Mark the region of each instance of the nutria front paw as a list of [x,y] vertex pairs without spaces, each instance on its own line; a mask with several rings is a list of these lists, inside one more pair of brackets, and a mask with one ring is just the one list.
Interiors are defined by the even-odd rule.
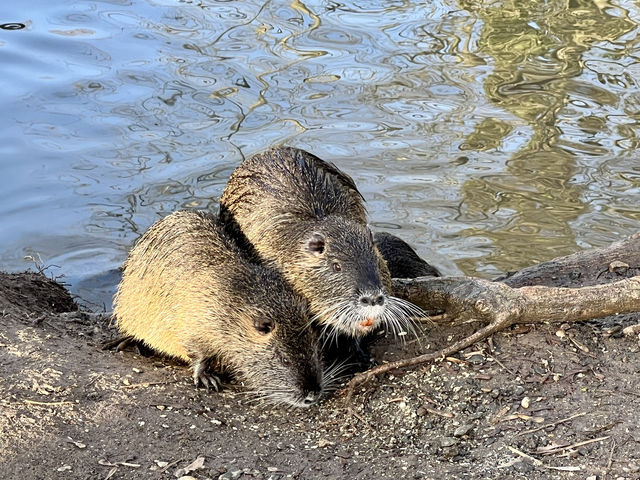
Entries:
[[193,362],[193,381],[196,388],[202,385],[208,390],[212,387],[216,392],[220,391],[221,385],[222,383],[219,377],[207,371],[209,365],[207,359],[200,359]]
[[220,391],[221,385],[222,383],[219,377],[209,373],[203,372],[196,376],[194,372],[194,383],[197,389],[201,385],[208,389],[213,388],[216,392]]

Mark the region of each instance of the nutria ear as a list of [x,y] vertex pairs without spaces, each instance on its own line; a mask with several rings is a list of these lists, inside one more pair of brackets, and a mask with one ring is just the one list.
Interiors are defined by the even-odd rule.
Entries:
[[313,232],[310,237],[307,241],[306,247],[308,252],[315,256],[320,256],[324,252],[325,246],[325,237],[321,234],[317,232]]
[[261,317],[254,320],[254,326],[256,330],[262,334],[267,334],[271,332],[275,326],[273,320]]

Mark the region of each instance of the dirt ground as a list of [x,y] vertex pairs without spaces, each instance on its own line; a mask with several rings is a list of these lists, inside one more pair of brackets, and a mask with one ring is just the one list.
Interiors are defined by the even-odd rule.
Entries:
[[[618,317],[569,326],[517,327],[448,359],[410,372],[390,374],[364,386],[352,400],[350,414],[343,395],[334,394],[312,409],[289,409],[249,403],[240,386],[230,384],[221,394],[193,387],[187,367],[165,358],[102,350],[101,343],[117,336],[108,317],[80,312],[64,289],[38,274],[0,275],[0,478],[49,479],[137,479],[142,478],[277,479],[470,478],[640,479],[640,436],[638,406],[640,399],[640,347],[638,339],[623,337],[619,330],[639,318]],[[380,337],[373,347],[378,362],[435,349],[470,331],[473,325],[463,332],[454,327],[430,326],[421,339],[403,344]]]

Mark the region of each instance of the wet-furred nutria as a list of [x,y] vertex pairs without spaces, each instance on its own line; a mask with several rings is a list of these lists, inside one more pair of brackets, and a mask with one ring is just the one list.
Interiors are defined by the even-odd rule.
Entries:
[[220,212],[222,221],[250,243],[261,258],[281,270],[296,291],[306,297],[317,322],[330,333],[361,337],[384,323],[397,333],[404,328],[413,329],[405,314],[419,310],[406,302],[390,296],[391,277],[384,261],[374,244],[371,232],[367,226],[363,198],[351,178],[336,167],[303,150],[281,146],[244,160],[234,171],[221,197]]
[[217,388],[219,379],[205,370],[210,360],[214,360],[233,374],[258,396],[274,403],[285,403],[297,406],[309,406],[316,402],[323,392],[324,380],[317,335],[309,327],[308,304],[288,286],[276,270],[251,262],[223,229],[217,217],[201,212],[180,211],[172,214],[154,224],[136,243],[124,265],[123,277],[114,299],[114,312],[119,330],[157,351],[189,362],[193,369],[194,382]]
[[374,242],[386,262],[392,278],[415,278],[423,276],[433,276],[437,277],[441,276],[440,271],[435,267],[431,265],[424,260],[416,253],[414,249],[403,240],[396,236],[387,232],[376,232],[374,235]]

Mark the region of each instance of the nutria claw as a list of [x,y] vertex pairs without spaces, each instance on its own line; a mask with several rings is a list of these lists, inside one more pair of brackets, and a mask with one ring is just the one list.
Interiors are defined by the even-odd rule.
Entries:
[[215,375],[203,372],[198,376],[194,375],[194,383],[197,388],[200,384],[208,390],[212,387],[216,392],[220,392],[221,382],[219,377]]
[[193,364],[193,376],[194,384],[196,388],[200,385],[204,386],[208,390],[212,387],[217,393],[220,389],[221,383],[222,383],[219,377],[208,372],[207,373],[208,363],[206,360],[196,360]]

